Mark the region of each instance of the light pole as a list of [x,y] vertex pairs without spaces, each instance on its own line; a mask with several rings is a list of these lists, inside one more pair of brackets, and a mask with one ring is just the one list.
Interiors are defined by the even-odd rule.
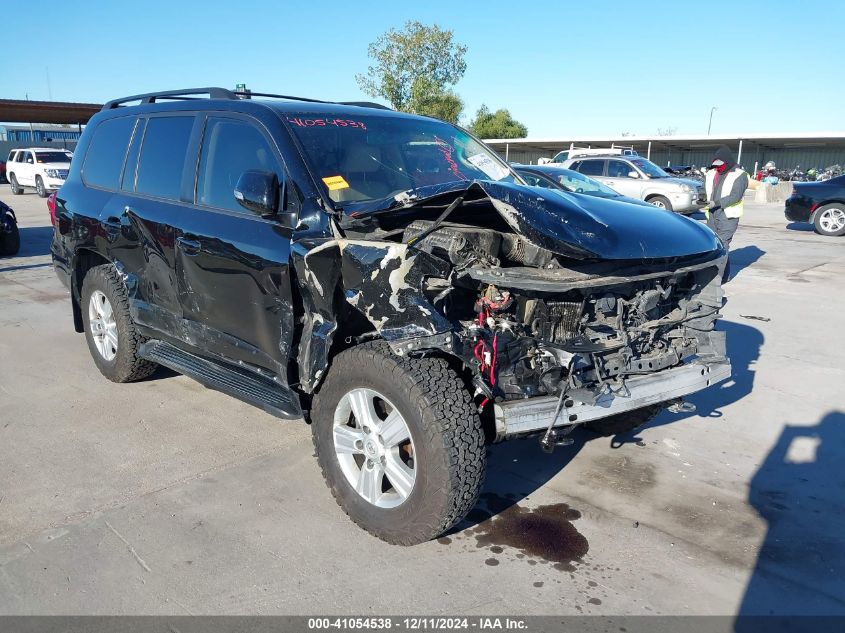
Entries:
[[707,133],[709,137],[712,125],[712,120],[714,111],[718,109],[715,105],[711,109],[710,114]]

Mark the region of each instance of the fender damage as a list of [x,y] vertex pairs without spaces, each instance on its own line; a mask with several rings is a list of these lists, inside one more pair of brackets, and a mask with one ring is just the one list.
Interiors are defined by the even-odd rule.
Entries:
[[[479,181],[438,190],[424,200],[397,195],[396,202],[340,216],[333,238],[297,242],[292,251],[304,305],[297,361],[301,388],[309,394],[317,387],[328,365],[333,340],[347,309],[364,318],[374,336],[384,339],[397,354],[436,352],[456,357],[470,371],[479,403],[503,403],[530,397],[567,395],[589,405],[634,377],[674,368],[690,362],[726,364],[724,333],[713,330],[722,301],[719,271],[726,254],[712,231],[687,218],[617,202],[518,185]],[[435,220],[443,210],[459,198],[453,213]]]

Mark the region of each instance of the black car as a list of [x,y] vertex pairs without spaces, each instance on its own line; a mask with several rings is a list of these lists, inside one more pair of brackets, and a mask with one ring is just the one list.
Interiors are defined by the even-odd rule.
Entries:
[[96,366],[112,382],[142,380],[161,364],[285,418],[310,420],[319,465],[337,501],[356,523],[387,542],[411,544],[431,539],[457,523],[475,505],[486,470],[486,443],[513,437],[540,434],[548,451],[579,423],[606,434],[631,430],[680,398],[731,376],[723,332],[713,329],[723,301],[719,273],[727,253],[707,227],[655,208],[631,215],[628,205],[595,197],[542,196],[521,181],[496,154],[465,131],[436,119],[395,112],[372,104],[353,105],[207,88],[140,95],[107,103],[84,129],[66,182],[57,195],[52,254],[58,276],[70,290],[75,329],[84,333]]
[[794,182],[792,195],[785,202],[785,215],[788,220],[796,222],[809,222],[813,224],[816,232],[822,235],[835,236],[845,235],[845,175],[828,180],[817,182]]
[[572,193],[593,196],[633,204],[640,206],[653,207],[650,203],[620,194],[611,188],[598,181],[588,177],[576,171],[551,164],[539,165],[528,165],[512,164],[512,168],[517,172],[524,181],[530,185],[557,189]]
[[18,253],[20,246],[20,234],[15,213],[8,205],[0,201],[0,256],[10,256]]

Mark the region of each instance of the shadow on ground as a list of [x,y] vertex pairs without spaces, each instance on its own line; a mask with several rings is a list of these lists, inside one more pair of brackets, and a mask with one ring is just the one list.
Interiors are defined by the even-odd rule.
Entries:
[[[53,231],[53,226],[43,226],[39,227],[19,227],[21,244],[17,257],[27,257],[43,255],[49,255]],[[45,214],[47,214],[46,206],[45,208]]]
[[814,232],[814,227],[812,223],[796,222],[791,222],[786,225],[787,230],[806,232]]
[[753,245],[749,245],[730,251],[730,279],[734,279],[741,271],[758,261],[767,252]]
[[[830,412],[815,425],[787,426],[751,481],[748,502],[769,525],[739,611],[739,616],[762,615],[845,615],[845,485],[845,412]],[[741,618],[734,624],[737,631],[750,630]]]

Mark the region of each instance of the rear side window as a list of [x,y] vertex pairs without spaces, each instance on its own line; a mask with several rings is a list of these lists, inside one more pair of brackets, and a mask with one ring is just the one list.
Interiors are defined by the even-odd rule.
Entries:
[[135,117],[122,117],[104,121],[97,127],[86,155],[82,170],[82,178],[87,185],[109,189],[117,189],[130,137],[135,121]]
[[11,151],[8,157],[7,162],[15,162],[17,152],[15,151]]
[[236,211],[244,211],[234,196],[234,190],[241,175],[248,170],[254,170],[278,173],[273,153],[268,142],[258,129],[246,122],[230,119],[209,119],[203,143],[197,190],[197,202],[203,205]]
[[586,160],[581,162],[577,171],[583,174],[591,176],[599,176],[603,175],[604,165],[605,161],[601,160]]
[[180,195],[183,170],[188,145],[194,121],[193,116],[152,117],[148,121],[141,149],[137,174],[136,192],[152,196],[170,199],[178,199]]

